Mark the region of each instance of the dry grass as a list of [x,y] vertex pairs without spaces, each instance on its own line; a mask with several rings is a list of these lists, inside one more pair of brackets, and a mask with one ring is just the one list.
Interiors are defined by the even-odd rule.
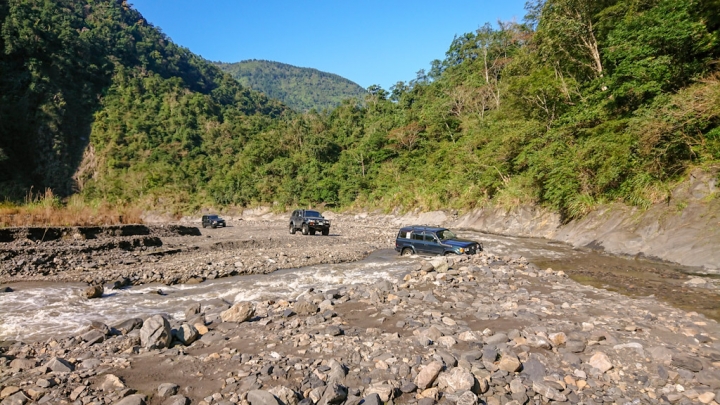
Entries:
[[99,203],[89,203],[76,196],[69,198],[65,203],[53,195],[52,191],[48,189],[43,193],[36,195],[29,193],[25,204],[21,205],[9,204],[0,205],[0,227],[39,226],[95,226],[104,225],[135,224],[142,223],[141,215],[142,211],[134,207],[118,207],[103,202]]

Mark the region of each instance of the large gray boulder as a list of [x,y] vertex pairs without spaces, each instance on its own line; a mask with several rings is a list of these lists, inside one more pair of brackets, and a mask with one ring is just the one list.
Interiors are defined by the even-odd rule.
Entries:
[[271,393],[267,391],[261,390],[252,390],[247,393],[247,401],[252,405],[280,405],[280,404],[276,397]]
[[75,367],[70,363],[66,360],[54,357],[45,364],[51,371],[56,372],[70,372],[74,371]]
[[227,310],[221,313],[221,318],[223,322],[232,322],[241,323],[251,319],[255,312],[254,306],[252,302],[239,302]]
[[189,345],[191,344],[200,337],[198,330],[193,326],[184,322],[175,332],[175,337],[178,341],[184,345]]
[[172,336],[169,322],[162,315],[156,315],[151,317],[144,322],[140,332],[141,343],[142,347],[152,350],[153,349],[160,349],[168,347],[170,345]]

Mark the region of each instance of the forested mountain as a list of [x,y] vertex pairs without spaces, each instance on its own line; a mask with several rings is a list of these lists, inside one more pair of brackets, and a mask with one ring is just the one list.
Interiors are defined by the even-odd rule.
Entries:
[[362,99],[366,93],[365,89],[353,82],[340,76],[310,68],[303,68],[277,62],[261,60],[248,60],[235,63],[216,63],[222,70],[229,73],[243,85],[264,93],[269,97],[280,101],[297,111],[305,112],[313,109],[320,110],[336,108],[345,99]]
[[134,199],[160,184],[165,188],[176,188],[191,193],[208,180],[217,148],[224,148],[225,139],[235,142],[256,132],[285,109],[282,105],[242,86],[211,64],[171,42],[124,1],[45,0],[12,0],[0,2],[0,163],[0,193],[4,198],[17,199],[31,190],[40,191],[47,187],[64,196],[81,189],[96,198]]
[[294,113],[237,83],[215,67],[170,42],[125,3],[72,0],[51,2],[14,0],[0,5],[4,53],[0,60],[0,145],[5,157],[1,170],[4,197],[47,186],[69,191],[73,183],[85,198],[191,210],[202,205],[276,204],[281,207],[316,204],[411,209],[470,208],[491,202],[504,205],[535,204],[553,208],[568,218],[582,216],[598,204],[614,201],[640,206],[667,199],[671,185],[694,167],[720,168],[720,7],[719,0],[549,0],[530,4],[525,22],[483,27],[453,39],[444,58],[409,82],[399,82],[388,90],[372,85],[361,104],[350,100],[331,110]]

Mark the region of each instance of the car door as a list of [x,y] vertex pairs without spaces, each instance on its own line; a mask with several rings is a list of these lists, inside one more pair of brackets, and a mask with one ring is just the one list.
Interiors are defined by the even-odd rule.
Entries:
[[423,231],[413,230],[411,237],[411,241],[416,253],[421,254],[419,253],[427,254],[427,246],[424,239]]
[[425,231],[424,238],[424,243],[426,244],[426,248],[429,254],[436,255],[442,255],[444,252],[444,246],[440,242],[439,238],[433,233],[435,232]]

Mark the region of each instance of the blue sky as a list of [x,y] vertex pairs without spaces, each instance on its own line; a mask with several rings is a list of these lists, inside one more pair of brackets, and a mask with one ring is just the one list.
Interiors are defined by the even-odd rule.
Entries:
[[388,89],[399,80],[407,81],[413,79],[419,69],[429,70],[431,60],[443,58],[454,36],[473,31],[487,22],[494,24],[499,20],[523,21],[525,0],[490,1],[486,0],[467,1],[463,0],[427,1],[385,0],[330,1],[308,0],[283,1],[273,0],[252,1],[246,0],[128,0],[149,22],[158,27],[176,43],[211,61],[236,62],[248,59],[264,59],[334,73],[349,79],[366,88],[374,83]]

